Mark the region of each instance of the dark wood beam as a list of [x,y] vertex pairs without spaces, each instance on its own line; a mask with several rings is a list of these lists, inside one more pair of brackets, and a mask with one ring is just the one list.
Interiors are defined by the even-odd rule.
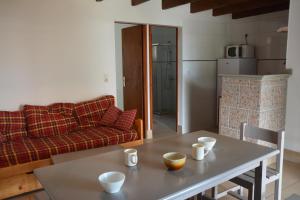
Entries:
[[247,10],[245,11],[232,13],[232,19],[237,19],[242,18],[264,14],[273,12],[285,10],[289,9],[289,2],[284,2],[284,3],[273,5],[251,10]]
[[252,10],[263,7],[270,6],[283,3],[284,2],[288,2],[288,0],[251,0],[251,1],[240,3],[235,4],[231,5],[227,5],[213,10],[213,16],[219,16],[221,15],[233,13],[240,12],[247,10]]
[[148,1],[150,0],[132,0],[131,3],[132,1],[132,6],[135,6],[143,3]]
[[250,1],[248,0],[193,0],[190,5],[191,13],[201,12],[202,11],[218,8],[223,6],[228,5],[244,2]]
[[186,4],[191,2],[193,0],[162,0],[162,9],[167,9],[172,8],[177,6]]

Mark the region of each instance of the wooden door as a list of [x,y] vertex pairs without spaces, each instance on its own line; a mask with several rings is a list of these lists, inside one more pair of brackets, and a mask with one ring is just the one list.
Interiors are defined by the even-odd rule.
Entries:
[[143,86],[144,88],[143,79],[143,26],[141,25],[131,27],[122,29],[122,44],[123,66],[123,77],[124,85],[123,83],[124,107],[125,110],[133,109],[137,109],[137,117],[143,119],[143,107],[144,109],[143,102]]

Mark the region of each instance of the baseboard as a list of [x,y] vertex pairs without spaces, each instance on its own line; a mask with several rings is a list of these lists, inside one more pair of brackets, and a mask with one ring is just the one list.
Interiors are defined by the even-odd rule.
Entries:
[[150,131],[149,128],[146,132],[146,139],[152,139],[153,138],[153,134],[151,129]]
[[182,130],[182,125],[178,125],[177,128],[177,132],[178,134],[182,134],[183,133]]
[[291,162],[300,163],[300,153],[298,152],[293,151],[291,150],[285,149],[284,154],[284,160],[291,161]]

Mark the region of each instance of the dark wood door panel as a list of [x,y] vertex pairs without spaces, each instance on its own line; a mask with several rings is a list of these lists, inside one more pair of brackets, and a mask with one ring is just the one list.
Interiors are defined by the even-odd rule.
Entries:
[[124,94],[124,109],[126,110],[133,109],[137,109],[137,118],[143,118],[143,25],[138,25],[140,26],[135,26],[127,28],[122,29],[122,43],[123,65],[123,70],[124,82],[125,82],[123,90]]

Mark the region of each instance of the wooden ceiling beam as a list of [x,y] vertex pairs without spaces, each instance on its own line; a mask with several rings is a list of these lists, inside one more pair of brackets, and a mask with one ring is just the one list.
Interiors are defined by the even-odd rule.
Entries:
[[285,10],[289,9],[289,2],[285,2],[283,3],[282,3],[270,6],[263,7],[251,10],[249,10],[238,12],[232,13],[232,19],[236,19],[248,17],[253,16],[269,13],[279,11]]
[[232,13],[241,12],[247,10],[252,10],[263,7],[270,6],[283,3],[284,2],[288,2],[288,0],[251,0],[251,1],[240,3],[239,3],[232,5],[227,5],[213,10],[213,16],[218,16]]
[[162,0],[162,9],[167,9],[175,7],[186,4],[191,2],[193,0]]
[[132,6],[137,6],[138,5],[146,2],[150,0],[132,0],[131,3],[132,1]]
[[201,12],[202,11],[218,8],[223,6],[230,5],[238,3],[250,1],[248,0],[193,0],[191,3],[190,7],[191,13]]

